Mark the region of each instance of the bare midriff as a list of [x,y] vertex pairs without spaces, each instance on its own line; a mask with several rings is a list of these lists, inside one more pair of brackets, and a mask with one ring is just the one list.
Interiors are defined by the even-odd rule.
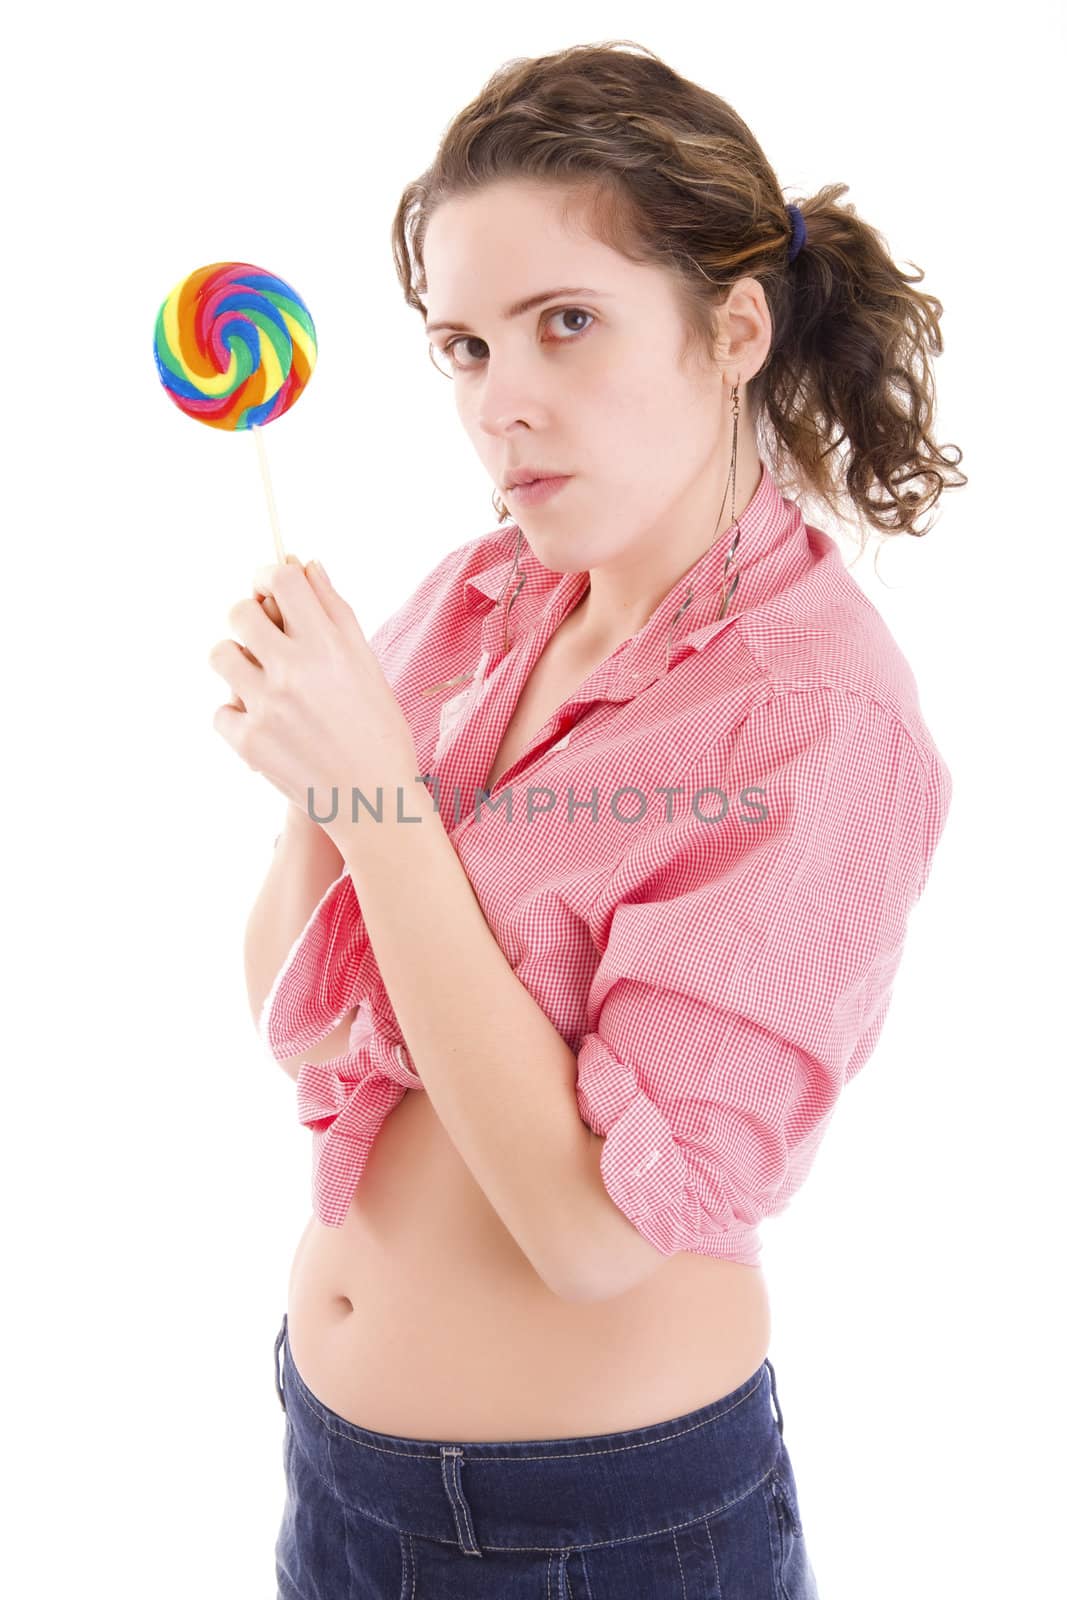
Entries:
[[[553,1438],[627,1430],[681,1415],[728,1394],[759,1368],[770,1346],[770,1308],[762,1269],[685,1251],[665,1258],[639,1286],[607,1300],[577,1303],[560,1299],[541,1280],[470,1174],[436,1115],[427,1091],[408,1091],[383,1124],[342,1227],[327,1227],[312,1216],[298,1244],[288,1288],[288,1338],[293,1361],[309,1389],[339,1416],[372,1430],[414,1438],[477,1441]],[[581,650],[568,620],[557,630],[534,666],[510,720],[485,787],[492,790],[554,711],[608,652]]]
[[632,1429],[686,1413],[731,1392],[759,1368],[770,1346],[769,1304],[762,1269],[686,1252],[667,1257],[638,1287],[604,1301],[562,1301],[540,1279],[477,1186],[438,1120],[426,1091],[409,1091],[382,1126],[344,1223],[336,1229],[311,1218],[298,1244],[289,1282],[287,1331],[293,1361],[309,1389],[333,1412],[369,1429],[408,1437],[475,1441],[550,1438]]

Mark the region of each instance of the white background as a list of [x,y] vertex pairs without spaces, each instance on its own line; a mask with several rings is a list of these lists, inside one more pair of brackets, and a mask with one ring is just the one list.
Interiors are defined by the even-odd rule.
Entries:
[[3,111],[7,360],[3,389],[5,885],[8,978],[3,1176],[6,1234],[4,1591],[19,1598],[98,1591],[114,1600],[269,1600],[284,1481],[272,1361],[292,1253],[310,1210],[310,1136],[295,1120],[295,1089],[258,1042],[244,993],[242,936],[285,806],[211,728],[227,690],[205,658],[273,546],[252,438],[193,424],[162,393],[150,344],[158,304],[197,265],[232,258],[266,265],[298,288],[314,314],[321,354],[307,393],[265,436],[286,548],[323,561],[369,635],[447,550],[496,526],[491,490],[395,277],[388,234],[402,187],[428,165],[447,122],[506,58],[630,37],[730,101],[754,130],[790,199],[834,181],[945,304],[935,439],[962,445],[969,487],[946,493],[927,539],[899,539],[852,567],[913,665],[927,722],[954,775],[954,802],[876,1053],[846,1094],[804,1190],[764,1234],[780,1398],[821,1600],[1045,1595],[1062,1564],[1051,1535],[1062,1508],[1061,1281],[1062,1031],[1051,1015],[1062,986],[1061,663],[1051,629],[1062,576],[1062,293],[1064,188],[1059,163],[1061,8],[1018,4],[996,24],[963,4],[884,13],[851,5],[702,7],[570,4],[492,10],[211,4],[178,8],[56,5],[9,20]]

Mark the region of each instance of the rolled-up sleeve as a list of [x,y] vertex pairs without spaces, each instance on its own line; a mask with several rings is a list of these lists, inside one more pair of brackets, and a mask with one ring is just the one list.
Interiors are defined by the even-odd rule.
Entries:
[[858,692],[819,687],[774,693],[698,762],[672,821],[650,809],[612,882],[609,935],[589,993],[588,1028],[577,1052],[577,1100],[582,1121],[605,1139],[600,1166],[607,1193],[643,1236],[666,1257],[684,1249],[756,1265],[760,1252],[759,1223],[784,1208],[806,1175],[843,1087],[870,1056],[885,1019],[910,911],[923,889],[949,801],[948,770],[921,751],[896,714]]
[[374,963],[370,942],[347,869],[326,891],[288,955],[261,1010],[258,1032],[276,1060],[283,1061],[313,1049],[355,1007],[345,1050],[328,1060],[303,1061],[296,1080],[298,1118],[312,1133],[314,1212],[324,1226],[342,1226],[380,1127],[409,1088],[422,1089],[421,1081],[411,1062]]
[[263,1002],[257,1024],[258,1034],[277,1061],[288,1059],[312,1048],[324,1038],[350,1009],[358,991],[362,968],[371,947],[350,875],[346,868],[325,892],[290,949]]

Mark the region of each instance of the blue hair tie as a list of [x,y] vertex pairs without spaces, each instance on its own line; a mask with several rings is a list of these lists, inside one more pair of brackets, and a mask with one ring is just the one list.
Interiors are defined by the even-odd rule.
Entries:
[[792,225],[792,234],[788,257],[790,264],[794,260],[806,243],[807,235],[805,220],[800,208],[794,204],[788,204],[787,209],[790,216]]

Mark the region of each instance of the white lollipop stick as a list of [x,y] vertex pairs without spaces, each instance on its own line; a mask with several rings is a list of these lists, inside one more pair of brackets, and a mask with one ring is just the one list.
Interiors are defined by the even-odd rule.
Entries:
[[261,436],[262,426],[253,424],[251,430],[255,438],[264,488],[266,495],[274,539],[277,564],[285,564],[286,556],[282,543],[280,531],[265,449]]

